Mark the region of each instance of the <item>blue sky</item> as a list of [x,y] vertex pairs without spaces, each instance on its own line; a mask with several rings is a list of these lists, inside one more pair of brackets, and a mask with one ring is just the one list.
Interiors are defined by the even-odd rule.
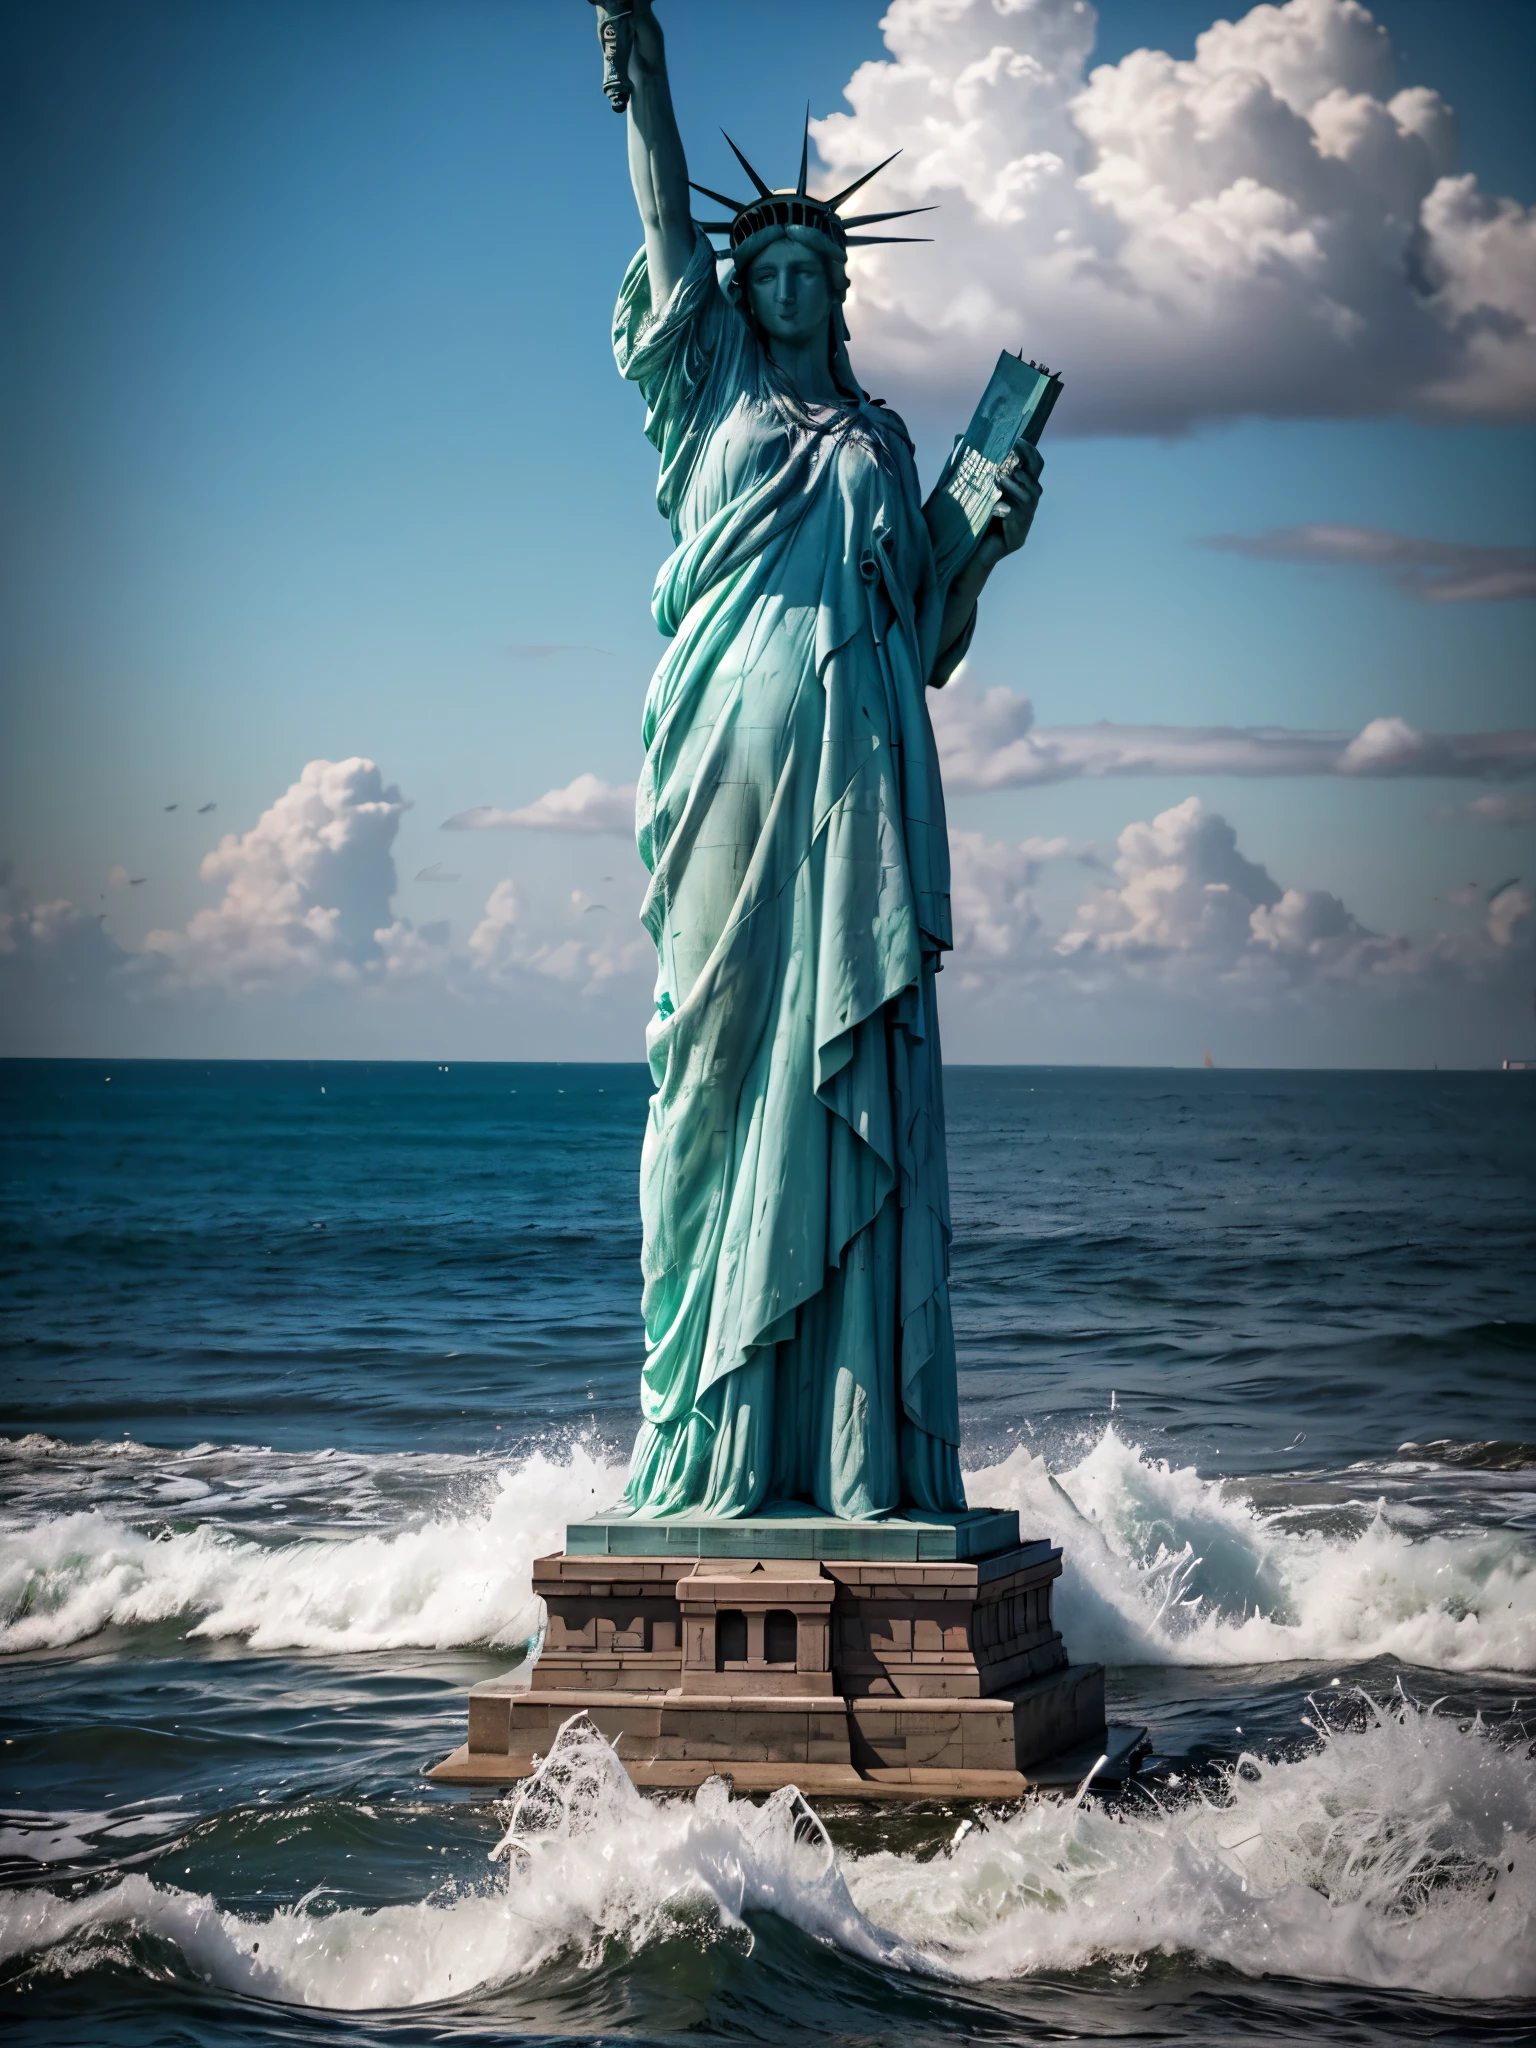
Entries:
[[[639,1052],[650,981],[631,921],[641,870],[619,832],[440,829],[474,807],[522,810],[583,774],[620,790],[635,780],[643,690],[659,650],[648,594],[667,545],[637,398],[612,369],[612,294],[637,238],[618,123],[600,96],[589,9],[573,0],[165,0],[132,8],[58,0],[6,11],[4,265],[17,315],[0,338],[10,591],[4,641],[7,1050],[631,1058]],[[1305,354],[1317,305],[1293,293],[1300,353],[1268,314],[1262,336],[1220,266],[1170,286],[1164,326],[1117,338],[1078,287],[1051,283],[1043,209],[1069,206],[1060,237],[1100,231],[1072,166],[1009,222],[976,197],[996,156],[1047,150],[1060,110],[997,93],[976,118],[976,167],[936,194],[933,251],[885,253],[850,307],[855,367],[910,420],[928,477],[999,346],[1056,351],[1069,391],[1048,435],[1045,502],[1025,555],[995,578],[950,721],[959,748],[993,690],[1032,700],[1007,729],[1263,727],[1350,737],[1386,718],[1433,737],[1532,727],[1532,602],[1436,594],[1462,557],[1361,559],[1352,532],[1494,552],[1483,565],[1528,591],[1536,525],[1528,319],[1533,308],[1529,222],[1480,254],[1471,319],[1506,340],[1495,365],[1431,363],[1410,301],[1362,293],[1344,340]],[[1517,746],[1468,775],[1430,748],[1435,773],[1079,773],[949,779],[974,914],[943,992],[951,1057],[1313,1063],[1477,1063],[1536,1050],[1527,904],[1488,891],[1535,870],[1528,755]],[[1536,139],[1527,120],[1536,10],[1495,0],[1382,0],[1395,81],[1343,0],[1292,0],[1271,26],[1200,60],[1221,91],[1310,37],[1350,89],[1428,121],[1393,93],[1430,87],[1456,110],[1457,160],[1484,199],[1536,202]],[[850,115],[844,89],[862,63],[891,60],[877,5],[669,3],[661,7],[694,175],[728,176],[721,121],[772,178],[791,175],[800,109]],[[257,844],[246,836],[312,762],[372,761],[389,817],[323,887],[280,820]],[[1212,7],[1119,0],[1100,6],[1091,60],[1128,82],[1140,48],[1190,67]],[[905,0],[932,49],[974,32],[1043,63],[1086,10]],[[1257,896],[1237,941],[1202,939],[1189,910],[1232,888],[1209,814],[1295,903],[1283,934]],[[1230,146],[1251,155],[1181,202],[1181,224],[1208,224],[1267,148],[1258,113]],[[898,115],[858,100],[837,149],[862,164]],[[1197,800],[1150,855],[1119,839]],[[1136,145],[1098,144],[1154,165],[1143,65]],[[976,275],[991,297],[957,326],[955,282]],[[1446,263],[1471,246],[1476,223],[1441,231]],[[239,844],[215,874],[199,867],[227,833]],[[935,178],[910,144],[896,177]],[[1256,553],[1208,544],[1283,534]]]

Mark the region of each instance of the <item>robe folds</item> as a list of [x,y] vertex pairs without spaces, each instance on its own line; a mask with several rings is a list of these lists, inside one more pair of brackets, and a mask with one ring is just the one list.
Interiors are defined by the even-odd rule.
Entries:
[[771,1503],[800,1502],[848,1519],[905,1507],[962,1508],[955,1357],[948,1289],[949,1212],[935,975],[950,934],[948,853],[941,782],[925,696],[942,610],[909,439],[896,416],[872,401],[809,405],[784,380],[718,282],[714,252],[700,233],[689,268],[654,315],[643,252],[627,272],[615,315],[615,357],[647,401],[646,432],[662,456],[658,501],[676,544],[656,583],[652,610],[670,644],[648,689],[637,813],[638,846],[651,877],[641,915],[658,951],[657,1005],[647,1041],[654,1086],[640,1168],[647,1360],[627,1497],[638,1516],[748,1515]]

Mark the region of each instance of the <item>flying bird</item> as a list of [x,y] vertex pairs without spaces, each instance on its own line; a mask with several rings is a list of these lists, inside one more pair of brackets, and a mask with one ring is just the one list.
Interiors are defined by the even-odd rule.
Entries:
[[216,810],[216,802],[210,802],[198,808],[198,815],[204,815]]
[[140,886],[147,882],[148,877],[129,877],[129,886]]
[[174,812],[179,807],[176,802],[163,806],[163,810],[167,813]]

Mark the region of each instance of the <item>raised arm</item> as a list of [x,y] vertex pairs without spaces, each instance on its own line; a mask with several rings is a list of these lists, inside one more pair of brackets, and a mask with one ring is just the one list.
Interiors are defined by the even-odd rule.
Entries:
[[643,227],[653,309],[663,305],[693,256],[694,239],[686,160],[670,96],[662,32],[650,0],[634,0],[626,62],[631,92],[627,113],[628,151],[631,179]]

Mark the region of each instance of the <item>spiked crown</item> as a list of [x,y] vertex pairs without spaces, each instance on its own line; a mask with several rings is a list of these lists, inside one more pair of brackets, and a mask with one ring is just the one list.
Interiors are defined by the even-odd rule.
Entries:
[[923,241],[929,238],[849,233],[849,229],[857,229],[935,209],[929,207],[909,208],[842,218],[837,210],[891,162],[899,150],[830,199],[818,199],[807,192],[809,114],[807,110],[798,180],[793,190],[775,190],[766,183],[727,134],[725,140],[755,188],[755,196],[743,202],[693,182],[691,188],[731,210],[730,220],[700,222],[704,232],[728,237],[728,254],[737,255],[748,242],[767,231],[803,227],[824,235],[840,250],[878,243]]

